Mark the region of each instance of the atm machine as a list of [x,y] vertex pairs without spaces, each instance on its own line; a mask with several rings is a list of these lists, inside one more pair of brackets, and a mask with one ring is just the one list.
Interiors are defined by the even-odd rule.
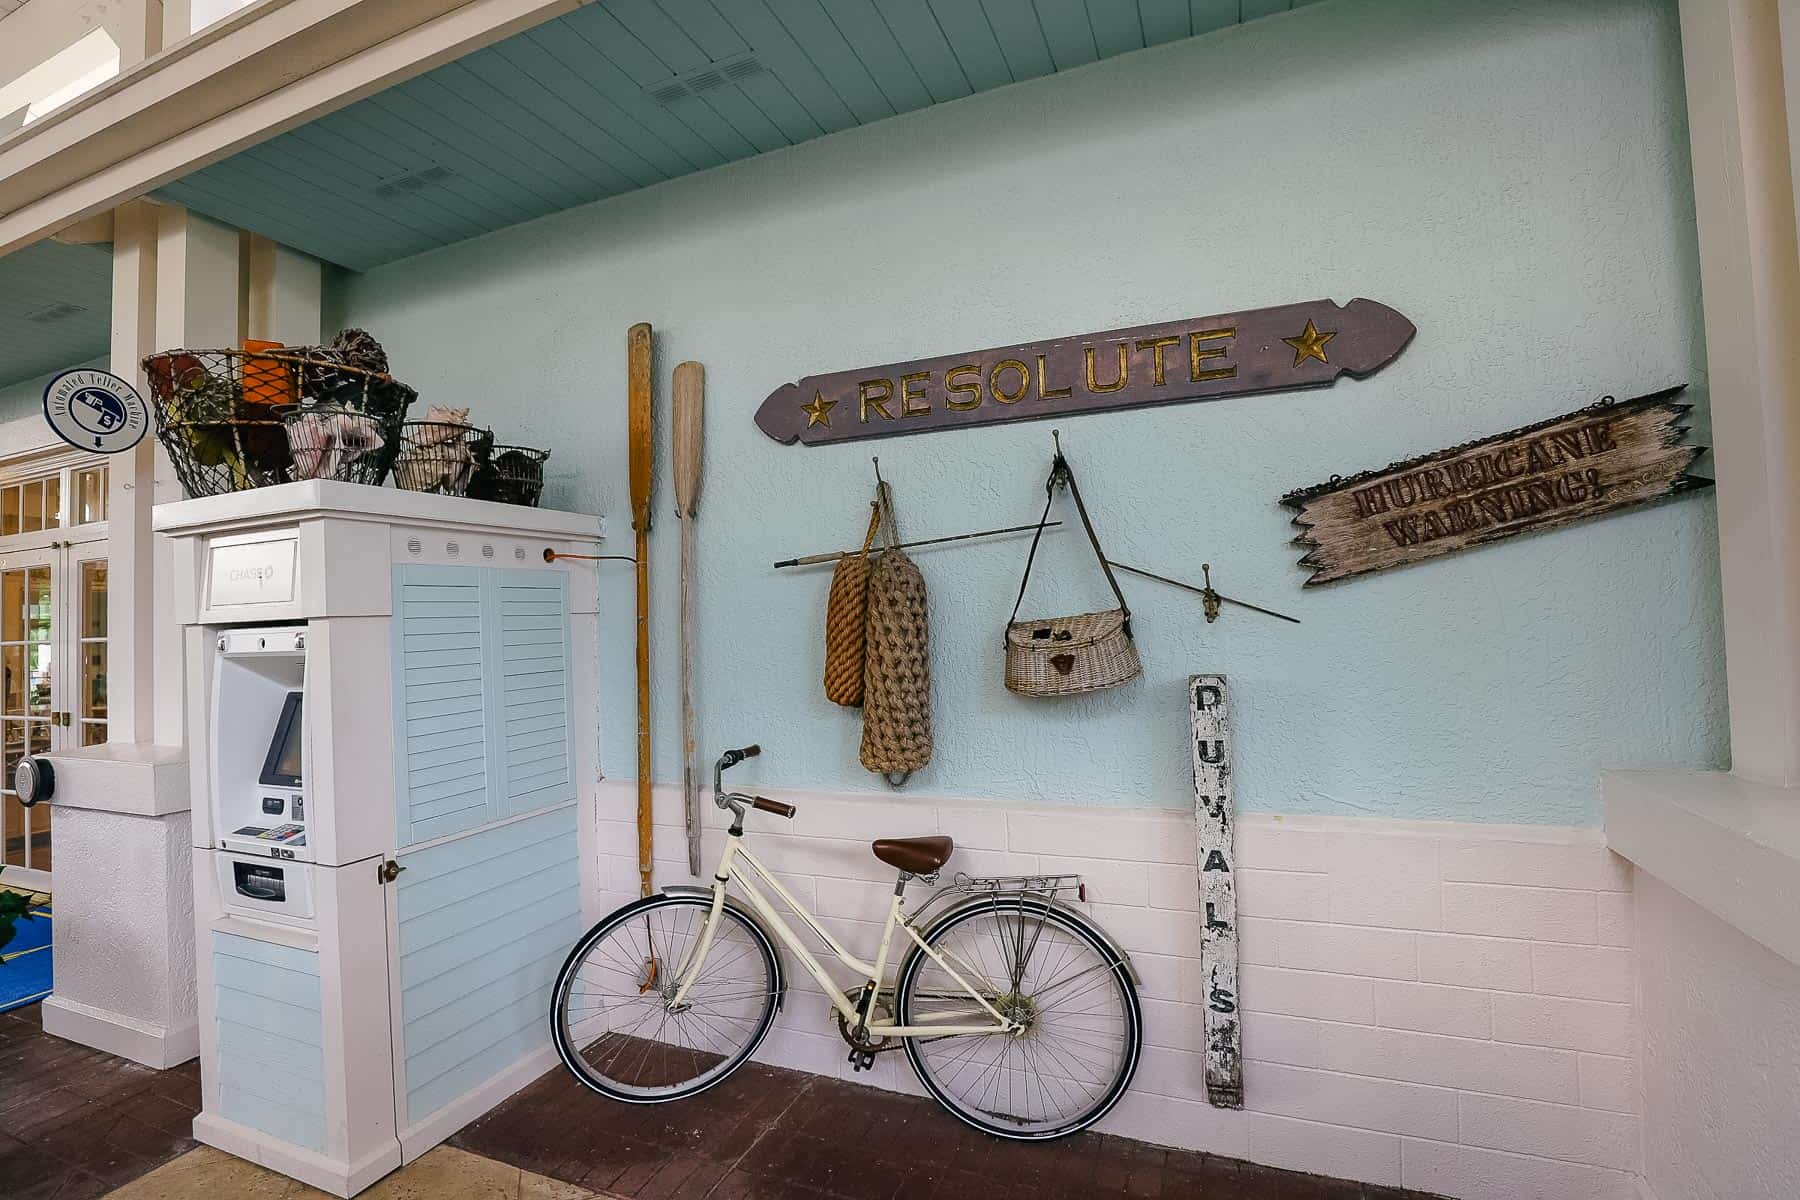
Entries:
[[597,583],[591,562],[550,559],[556,551],[593,555],[602,533],[597,517],[328,481],[309,481],[156,507],[154,528],[173,540],[177,614],[183,628],[193,810],[195,914],[203,1102],[196,1138],[340,1196],[350,1196],[427,1150],[552,1065],[548,997],[558,966],[595,913]]

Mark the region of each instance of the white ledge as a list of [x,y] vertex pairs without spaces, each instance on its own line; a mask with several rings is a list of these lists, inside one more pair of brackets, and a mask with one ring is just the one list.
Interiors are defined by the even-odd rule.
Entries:
[[1603,776],[1606,838],[1610,848],[1722,920],[1796,964],[1800,964],[1800,838],[1800,790],[1753,783],[1722,772],[1664,770],[1607,772]]
[[87,809],[155,818],[191,810],[187,749],[183,747],[127,743],[105,743],[97,746],[46,753],[55,770],[55,789],[49,803],[58,807]]

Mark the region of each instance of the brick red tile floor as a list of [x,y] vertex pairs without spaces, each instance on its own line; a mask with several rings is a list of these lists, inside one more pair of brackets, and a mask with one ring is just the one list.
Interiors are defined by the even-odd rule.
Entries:
[[161,1072],[44,1034],[39,1004],[0,1014],[0,1194],[10,1200],[91,1200],[196,1146],[190,1129],[200,1103],[198,1062]]
[[[1004,1142],[967,1129],[926,1100],[753,1063],[700,1097],[668,1105],[629,1106],[587,1093],[559,1067],[456,1135],[451,1144],[498,1161],[628,1200],[1044,1200],[1134,1197],[1192,1200],[1423,1200],[1421,1194],[1290,1172],[1093,1133],[1042,1146]],[[190,1126],[201,1102],[197,1062],[160,1072],[43,1034],[39,1007],[0,1014],[0,1195],[7,1200],[93,1200],[195,1147]]]
[[1042,1145],[1001,1141],[964,1127],[930,1101],[807,1074],[752,1064],[696,1098],[665,1105],[636,1106],[612,1102],[584,1090],[559,1067],[451,1139],[460,1148],[596,1191],[637,1200],[943,1200],[1098,1200],[1107,1196],[1204,1200],[1421,1200],[1421,1194],[1290,1172],[1093,1133]]

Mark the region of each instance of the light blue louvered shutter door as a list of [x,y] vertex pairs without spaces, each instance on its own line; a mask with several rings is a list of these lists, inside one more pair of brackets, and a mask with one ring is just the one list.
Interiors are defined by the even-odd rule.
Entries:
[[494,764],[498,785],[497,817],[527,812],[575,799],[570,723],[571,685],[567,576],[560,571],[489,570],[492,621],[495,634],[490,670],[496,704]]
[[488,701],[485,686],[491,636],[484,572],[478,568],[413,564],[395,566],[394,686],[396,747],[397,845],[405,846],[474,828],[492,819]]

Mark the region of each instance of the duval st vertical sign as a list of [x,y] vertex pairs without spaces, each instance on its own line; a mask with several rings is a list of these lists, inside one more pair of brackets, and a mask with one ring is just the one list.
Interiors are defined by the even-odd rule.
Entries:
[[1344,305],[1322,300],[1221,314],[808,376],[771,392],[756,412],[756,425],[777,442],[809,445],[954,429],[1011,421],[1328,386],[1341,376],[1366,377],[1395,360],[1416,332],[1412,323],[1394,309],[1369,299],[1355,299]]

